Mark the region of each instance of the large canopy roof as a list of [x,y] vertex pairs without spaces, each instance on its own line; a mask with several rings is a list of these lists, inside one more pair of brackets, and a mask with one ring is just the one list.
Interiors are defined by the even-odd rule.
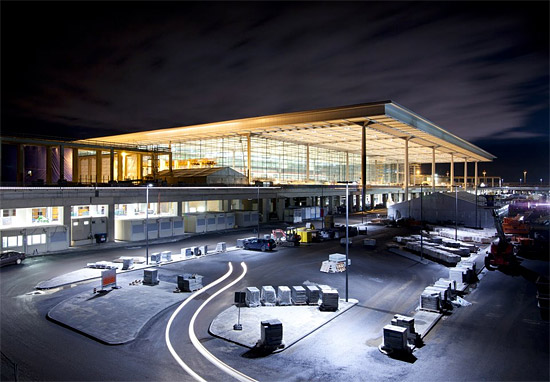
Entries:
[[366,156],[371,157],[376,156],[390,160],[403,161],[405,140],[409,140],[409,162],[430,163],[432,159],[432,147],[436,149],[436,162],[447,163],[451,161],[451,153],[456,161],[492,161],[495,156],[468,142],[444,130],[435,124],[392,101],[379,102],[250,118],[140,132],[97,138],[91,140],[79,141],[89,143],[98,141],[142,145],[165,145],[170,143],[236,136],[248,135],[295,143],[360,154],[362,146],[362,127],[366,125]]

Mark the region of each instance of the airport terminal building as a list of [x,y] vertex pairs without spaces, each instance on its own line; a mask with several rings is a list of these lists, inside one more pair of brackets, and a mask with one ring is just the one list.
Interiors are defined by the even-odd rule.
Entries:
[[[202,232],[256,225],[258,221],[281,220],[296,224],[301,219],[319,218],[342,204],[345,193],[342,182],[349,182],[350,203],[356,211],[407,200],[421,192],[445,191],[459,183],[464,190],[474,190],[479,183],[478,162],[492,161],[495,157],[478,147],[444,130],[437,125],[392,101],[371,103],[171,128],[74,141],[11,137],[2,137],[2,190],[0,198],[2,218],[0,229],[2,250],[11,249],[39,253],[65,249],[69,246],[88,244],[100,239],[128,241],[144,240],[146,229],[150,238],[179,236],[187,232]],[[436,163],[448,163],[449,175],[435,173]],[[454,171],[457,161],[464,169],[462,177],[456,177]],[[432,166],[429,174],[421,174],[421,164]]]

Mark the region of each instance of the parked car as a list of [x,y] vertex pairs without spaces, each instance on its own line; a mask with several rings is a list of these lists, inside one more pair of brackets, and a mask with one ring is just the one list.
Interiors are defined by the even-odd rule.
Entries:
[[26,257],[25,253],[14,251],[9,251],[2,253],[0,256],[0,267],[3,266],[11,264],[21,264]]
[[269,250],[269,251],[273,250],[276,246],[276,242],[272,239],[268,239],[254,238],[255,239],[250,239],[244,242],[243,245],[244,249],[259,250],[264,251]]

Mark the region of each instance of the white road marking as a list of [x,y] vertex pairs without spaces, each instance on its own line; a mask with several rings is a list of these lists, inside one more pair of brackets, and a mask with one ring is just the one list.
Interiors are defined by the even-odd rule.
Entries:
[[201,377],[196,373],[182,360],[174,349],[171,343],[169,336],[170,329],[174,319],[185,306],[193,299],[199,295],[223,281],[228,278],[231,274],[233,270],[232,264],[228,262],[229,266],[229,271],[223,276],[218,279],[205,287],[197,291],[187,298],[176,310],[172,315],[169,320],[165,332],[165,340],[168,348],[173,357],[184,370],[189,374],[196,380],[202,382],[206,382],[206,380]]
[[247,271],[246,263],[242,262],[241,263],[243,270],[242,274],[232,282],[212,295],[200,306],[192,317],[189,327],[189,335],[194,345],[201,354],[210,362],[227,374],[240,381],[249,382],[257,382],[256,380],[233,368],[223,362],[210,353],[200,342],[196,336],[194,330],[194,323],[196,318],[202,309],[214,298],[240,281],[245,275]]
[[[240,381],[250,381],[257,382],[257,381],[224,363],[210,353],[199,341],[194,331],[194,322],[199,313],[212,299],[238,282],[244,277],[247,271],[246,263],[242,262],[243,273],[235,280],[208,298],[197,310],[192,317],[189,324],[189,336],[196,349],[210,362],[223,371]],[[182,303],[171,316],[166,327],[165,336],[166,343],[170,352],[174,358],[183,369],[196,380],[202,382],[207,382],[194,371],[182,360],[174,349],[169,338],[169,332],[173,321],[182,309],[193,299],[202,293],[218,284],[228,278],[233,271],[232,263],[228,263],[229,268],[228,272],[223,276],[217,280],[193,294]]]

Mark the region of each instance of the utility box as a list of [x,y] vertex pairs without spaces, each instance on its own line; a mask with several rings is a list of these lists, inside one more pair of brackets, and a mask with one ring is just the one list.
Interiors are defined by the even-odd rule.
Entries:
[[151,268],[152,269],[144,269],[144,273],[143,284],[146,285],[155,285],[159,284],[158,271],[159,270],[155,269]]
[[206,214],[202,213],[195,214],[186,214],[184,221],[185,232],[200,233],[206,232]]
[[283,334],[283,330],[282,323],[277,319],[271,319],[269,320],[261,321],[261,344],[265,347],[276,348],[282,345]]

